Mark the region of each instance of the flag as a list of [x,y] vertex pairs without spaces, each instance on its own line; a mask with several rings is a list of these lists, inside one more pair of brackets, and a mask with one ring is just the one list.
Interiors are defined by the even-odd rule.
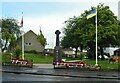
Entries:
[[23,17],[22,17],[20,25],[21,25],[22,28],[23,26]]
[[95,8],[94,10],[87,14],[87,19],[91,18],[97,14],[97,12]]

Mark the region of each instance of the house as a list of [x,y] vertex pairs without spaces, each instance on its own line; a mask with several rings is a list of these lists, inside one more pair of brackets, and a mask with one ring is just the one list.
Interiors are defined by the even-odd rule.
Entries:
[[54,53],[54,49],[49,48],[44,50],[46,55],[48,54],[53,55]]
[[79,49],[77,52],[77,55],[80,55],[82,53]]
[[53,54],[54,53],[54,49],[47,49],[47,51],[48,53]]
[[104,50],[105,53],[109,53],[111,57],[113,54],[114,56],[114,51],[118,49],[118,47],[106,47]]
[[114,51],[114,55],[120,56],[120,48]]
[[115,49],[113,59],[115,59],[115,63],[116,62],[120,63],[120,48],[116,50]]
[[[30,30],[24,34],[24,49],[25,51],[29,51],[34,50],[38,52],[43,52],[45,47],[40,44],[42,43],[38,42],[37,37],[37,35],[31,30]],[[17,42],[17,44],[21,49],[22,43],[21,37],[20,37]]]
[[112,61],[115,62],[120,63],[120,48],[114,51],[114,55],[111,57],[110,62]]
[[63,50],[65,55],[71,55],[75,54],[75,51],[71,48],[64,48]]

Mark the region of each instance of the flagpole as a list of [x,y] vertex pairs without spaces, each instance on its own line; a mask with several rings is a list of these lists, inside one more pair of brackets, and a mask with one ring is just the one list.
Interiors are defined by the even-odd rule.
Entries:
[[[24,61],[24,29],[22,24],[22,32],[23,30],[22,39],[22,58]],[[22,22],[23,20],[23,11],[22,13]]]
[[[23,35],[22,35],[22,59],[24,60],[24,32],[23,32]],[[23,30],[24,31],[24,30]]]
[[98,56],[98,52],[97,47],[98,49],[97,44],[97,7],[96,9],[96,19],[95,17],[96,21],[95,19],[96,23],[96,65],[95,63],[96,67],[98,65],[98,61],[97,56]]

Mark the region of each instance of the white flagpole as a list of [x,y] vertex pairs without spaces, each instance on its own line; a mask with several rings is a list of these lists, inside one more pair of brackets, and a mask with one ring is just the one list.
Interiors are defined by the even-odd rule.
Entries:
[[95,19],[96,23],[96,65],[95,63],[96,67],[98,65],[98,61],[97,56],[98,56],[98,52],[97,47],[98,49],[97,44],[97,7],[96,9],[96,19],[95,17],[96,21]]
[[23,32],[22,39],[22,58],[24,61],[24,34]]
[[[23,30],[22,39],[22,58],[24,61],[24,29],[22,24],[22,32]],[[22,13],[22,22],[23,20],[23,11]]]

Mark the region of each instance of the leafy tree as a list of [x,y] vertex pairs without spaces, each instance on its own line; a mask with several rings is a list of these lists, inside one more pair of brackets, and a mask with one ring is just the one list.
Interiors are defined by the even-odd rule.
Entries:
[[[86,14],[87,14],[94,9],[96,8],[92,6],[90,10],[84,10],[86,11],[79,16],[77,17],[74,16],[73,18],[67,19],[69,20],[65,22],[66,24],[66,26],[64,28],[64,32],[65,36],[64,36],[62,41],[62,45],[66,47],[65,44],[71,46],[75,47],[74,45],[78,46],[79,47],[81,46],[87,49],[88,50],[88,54],[90,58],[95,58],[95,46],[96,38],[95,34],[96,36],[95,30],[96,32],[95,23],[95,17],[93,17],[89,19],[86,18]],[[109,6],[104,6],[104,4],[99,4],[97,7],[98,15],[97,13],[98,17],[98,21],[97,19],[98,25],[97,24],[98,28],[98,50],[100,51],[99,53],[103,56],[103,50],[105,47],[114,46],[119,46],[120,44],[119,45],[120,37],[119,39],[120,35],[120,30],[119,32],[120,28],[119,25],[118,27],[119,21],[118,22],[117,18],[114,14],[109,8]],[[103,60],[104,57],[102,57]],[[66,44],[67,43],[69,44]]]
[[[81,40],[80,38],[79,35],[81,35],[81,33],[79,33],[80,30],[79,30],[79,27],[77,26],[78,24],[77,24],[78,18],[74,16],[74,17],[69,19],[68,21],[65,22],[66,23],[66,27],[64,27],[64,34],[66,35],[63,37],[63,39],[62,39],[61,44],[63,46],[63,48],[69,48],[69,47],[72,47],[76,49],[75,53],[77,54],[78,47],[81,46]],[[77,32],[78,32],[78,33]],[[78,40],[79,40],[79,41]],[[68,43],[69,42],[69,43]]]
[[118,30],[117,35],[118,33],[117,37],[117,42],[119,47],[120,45],[120,20],[118,23]]
[[100,49],[100,52],[102,56],[102,60],[104,58],[103,55],[103,48],[111,46],[118,46],[117,41],[117,37],[118,33],[117,35],[118,28],[118,24],[117,26],[118,22],[117,18],[114,14],[109,8],[108,6],[99,5],[98,8],[98,45]]
[[40,31],[40,35],[39,33],[37,37],[38,41],[42,44],[41,45],[45,46],[47,43],[46,38],[44,38],[44,34],[43,36],[41,29]]
[[15,58],[19,58],[21,53],[21,49],[18,47],[16,47],[15,52]]
[[18,24],[17,20],[16,20],[12,18],[8,18],[6,19],[1,19],[1,21],[0,21],[2,25],[2,31],[1,29],[2,35],[2,52],[3,50],[4,52],[5,48],[6,50],[9,45],[14,46],[15,44],[16,39],[20,36],[20,26]]

